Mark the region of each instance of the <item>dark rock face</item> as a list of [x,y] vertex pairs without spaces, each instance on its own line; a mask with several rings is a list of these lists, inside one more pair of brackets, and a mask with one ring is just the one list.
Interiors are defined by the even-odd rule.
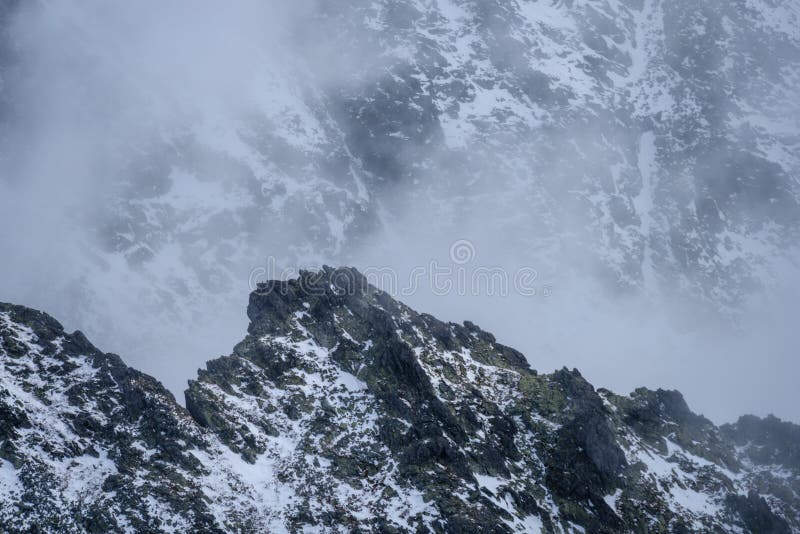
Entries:
[[[752,527],[755,532],[762,528],[764,532],[784,532],[786,528],[782,519],[771,516],[765,508],[761,495],[771,495],[773,499],[770,504],[784,510],[791,510],[800,504],[800,427],[771,416],[763,419],[752,416],[743,416],[736,423],[722,426],[720,430],[725,439],[739,451],[742,463],[751,469],[746,478],[756,493],[748,495],[746,501],[742,495],[731,503],[732,507],[738,511],[744,523],[748,525],[759,525]],[[797,528],[796,521],[788,520],[792,528]]]
[[154,380],[125,366],[116,356],[99,352],[80,333],[66,334],[58,323],[42,313],[11,305],[0,306],[0,526],[10,531],[27,530],[35,523],[50,531],[274,531],[295,530],[409,532],[570,532],[579,527],[588,532],[799,532],[797,426],[777,420],[747,417],[721,428],[691,412],[679,392],[640,389],[626,397],[595,389],[574,369],[542,376],[530,368],[525,358],[470,322],[454,325],[414,311],[371,286],[357,270],[325,268],[319,272],[303,272],[298,279],[262,285],[250,298],[248,334],[229,355],[212,361],[190,382],[184,411]]
[[756,491],[752,491],[746,496],[735,495],[729,496],[728,501],[729,506],[738,513],[744,525],[749,531],[770,534],[787,534],[793,532],[786,521],[773,512],[764,498],[760,496]]
[[749,457],[754,463],[782,465],[789,469],[797,469],[800,465],[800,429],[795,425],[781,421],[772,416],[763,419],[752,416],[743,416],[735,424],[725,425],[720,429],[736,446],[745,447]]

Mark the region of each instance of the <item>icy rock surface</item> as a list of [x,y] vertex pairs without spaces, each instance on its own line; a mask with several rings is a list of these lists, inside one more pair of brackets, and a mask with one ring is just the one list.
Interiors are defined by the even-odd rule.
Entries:
[[229,355],[210,361],[187,388],[185,410],[157,381],[124,365],[119,357],[96,350],[79,332],[68,335],[56,321],[40,312],[8,304],[0,305],[0,527],[11,532],[38,527],[51,532],[124,531],[215,531],[552,532],[800,532],[800,467],[797,448],[798,426],[772,418],[744,417],[720,428],[690,410],[678,391],[638,389],[626,397],[594,388],[574,369],[542,376],[528,366],[524,357],[472,323],[445,323],[411,309],[368,284],[355,269],[327,269],[263,285],[250,296],[248,334]]

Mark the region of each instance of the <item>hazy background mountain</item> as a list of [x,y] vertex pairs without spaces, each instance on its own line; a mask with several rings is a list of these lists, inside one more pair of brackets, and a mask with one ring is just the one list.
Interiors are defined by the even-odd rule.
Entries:
[[[187,0],[172,3],[105,1],[1,2],[0,87],[0,297],[46,309],[178,392],[205,360],[229,350],[246,326],[245,305],[253,278],[274,270],[327,263],[394,269],[400,282],[432,262],[471,274],[480,267],[535,270],[534,295],[438,294],[426,278],[400,299],[448,320],[471,319],[527,353],[534,368],[579,367],[593,383],[623,392],[640,385],[681,388],[692,406],[719,422],[749,411],[798,419],[796,336],[800,145],[800,7],[789,1],[422,1],[280,2]],[[469,241],[470,262],[454,264],[450,248],[461,239]]]

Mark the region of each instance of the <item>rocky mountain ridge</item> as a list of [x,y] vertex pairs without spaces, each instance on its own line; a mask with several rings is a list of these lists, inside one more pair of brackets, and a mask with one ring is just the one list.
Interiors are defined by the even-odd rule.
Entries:
[[594,388],[574,369],[539,375],[524,357],[472,323],[452,324],[416,312],[373,287],[355,269],[326,269],[262,285],[250,295],[248,334],[229,355],[210,361],[188,385],[185,410],[157,381],[126,366],[119,357],[99,351],[78,332],[69,334],[50,316],[19,306],[0,304],[0,527],[4,531],[85,532],[225,531],[424,532],[800,532],[800,426],[770,418],[742,417],[737,423],[718,427],[689,409],[679,392],[639,389],[626,396]]

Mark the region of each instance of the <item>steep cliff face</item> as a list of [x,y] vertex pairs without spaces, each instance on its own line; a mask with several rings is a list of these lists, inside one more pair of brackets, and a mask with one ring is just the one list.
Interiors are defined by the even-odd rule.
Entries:
[[154,380],[125,366],[117,356],[100,353],[80,333],[68,334],[50,317],[26,308],[4,304],[0,310],[0,495],[0,526],[14,532],[38,525],[46,531],[260,530],[492,532],[570,532],[579,527],[592,532],[800,532],[800,466],[797,448],[798,426],[771,418],[748,417],[720,428],[690,410],[678,392],[640,389],[625,397],[594,388],[575,370],[542,375],[530,368],[523,356],[471,323],[451,324],[414,311],[371,286],[355,269],[324,269],[293,280],[269,282],[250,295],[248,334],[230,355],[209,362],[187,389],[185,410]]

